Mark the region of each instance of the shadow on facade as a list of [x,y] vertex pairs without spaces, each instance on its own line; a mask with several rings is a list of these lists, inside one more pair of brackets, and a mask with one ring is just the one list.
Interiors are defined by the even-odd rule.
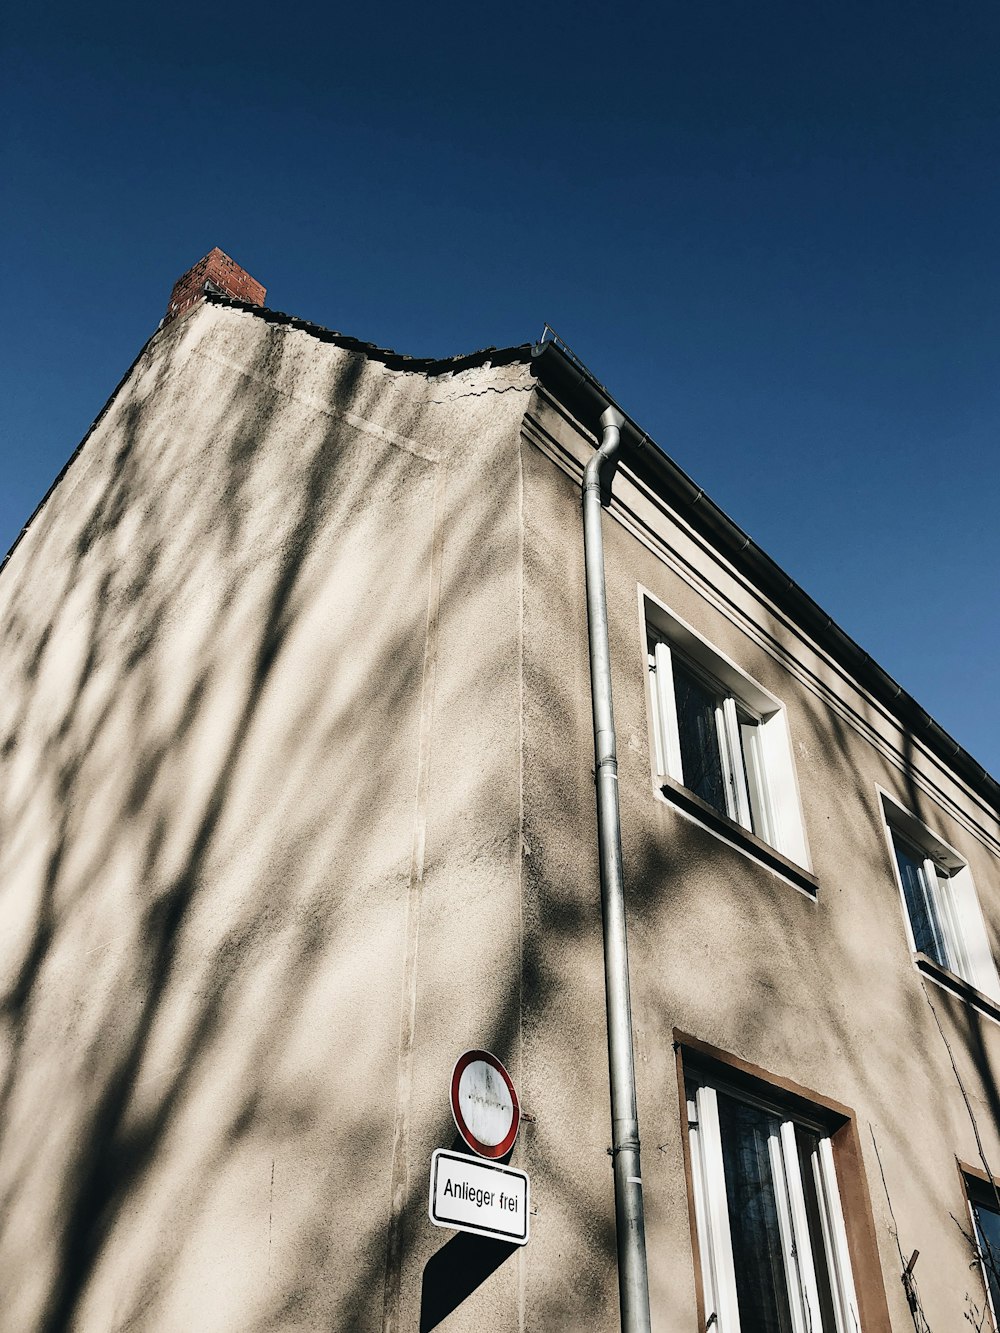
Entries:
[[[261,449],[287,404],[266,388],[229,376],[230,393],[202,405],[195,459],[162,433],[184,404],[156,361],[118,406],[116,455],[103,466],[85,452],[34,526],[29,557],[40,574],[8,567],[0,645],[9,684],[0,707],[0,749],[4,762],[0,841],[12,928],[2,980],[0,1239],[5,1305],[25,1327],[49,1333],[84,1324],[111,1299],[115,1328],[149,1326],[166,1317],[176,1279],[193,1261],[210,1326],[213,1291],[229,1274],[196,1271],[199,1229],[233,1230],[232,1253],[276,1272],[245,1316],[245,1329],[380,1327],[388,1190],[370,1144],[391,1141],[399,980],[371,999],[364,963],[350,963],[357,938],[388,938],[405,909],[415,773],[413,755],[426,632],[426,595],[433,464],[372,442],[316,411],[279,430],[285,447]],[[480,1283],[505,1256],[464,1242],[426,1266],[425,1319],[438,1321],[478,1272]],[[465,595],[462,570],[484,558],[512,561],[485,520],[449,552],[440,601],[446,618]],[[345,357],[332,390],[335,410],[373,417],[383,391],[360,357]],[[496,780],[490,754],[482,753],[475,786],[436,818],[458,828]],[[520,1020],[517,987],[497,998],[494,1048],[511,1050]],[[341,532],[368,539],[368,587],[350,586]],[[388,1006],[393,1051],[367,1042],[365,1002]],[[362,1201],[346,1261],[330,1215],[350,1196]],[[376,541],[378,523],[400,508],[412,519],[409,545]],[[360,1102],[331,1090],[332,1063],[378,1094]],[[426,1181],[417,1173],[404,1209],[404,1237],[420,1224]],[[496,624],[490,650],[499,665],[515,660],[507,625]],[[308,1179],[288,1180],[289,1160],[324,1161],[329,1165]],[[416,438],[433,432],[418,401],[403,426]],[[385,751],[374,755],[357,718],[377,719]],[[357,829],[383,850],[358,856]],[[274,338],[272,371],[283,372],[284,343]],[[394,839],[392,823],[405,808],[405,836]],[[317,663],[301,645],[319,635]]]
[[420,1333],[429,1333],[460,1306],[504,1261],[516,1253],[518,1247],[510,1243],[479,1236],[459,1233],[442,1247],[425,1265],[421,1288]]
[[[115,453],[101,469],[85,452],[36,523],[17,584],[12,563],[1,581],[0,652],[7,678],[0,704],[0,850],[9,945],[1,979],[0,1297],[26,1330],[55,1333],[89,1320],[92,1300],[112,1301],[114,1328],[153,1326],[164,1319],[182,1272],[194,1266],[206,1300],[230,1275],[197,1268],[201,1228],[232,1236],[232,1254],[275,1275],[240,1315],[250,1333],[295,1327],[380,1328],[389,1207],[384,1164],[374,1145],[391,1141],[397,1046],[369,1040],[371,1012],[399,1014],[398,965],[379,969],[359,939],[394,949],[408,889],[417,727],[426,636],[427,586],[434,465],[313,412],[288,420],[288,402],[265,386],[229,376],[229,390],[199,405],[197,457],[164,430],[185,408],[163,362],[152,361],[118,407]],[[675,1024],[678,996],[698,996],[706,1034],[724,1010],[731,1042],[764,1045],[780,1070],[803,1024],[815,1032],[825,1060],[847,1062],[886,1142],[908,1142],[907,1108],[885,1088],[931,1077],[914,1054],[941,1047],[922,993],[884,983],[914,1042],[904,1050],[874,1026],[861,1044],[835,996],[884,974],[876,947],[836,910],[837,885],[825,885],[820,907],[734,853],[728,877],[716,843],[676,818],[666,840],[623,804],[632,958],[654,975],[665,939],[690,970],[636,994],[636,1022],[662,1044]],[[566,1035],[563,1064],[531,1067],[594,1125],[607,1123],[607,1069],[589,1058],[604,1018],[598,878],[580,881],[577,838],[594,824],[588,694],[568,685],[567,655],[587,670],[581,551],[539,531],[529,562],[554,543],[543,614],[578,633],[555,646],[530,622],[540,648],[525,661],[523,966],[492,995],[489,1049],[551,1052],[550,1024]],[[612,1178],[574,1173],[568,1147],[542,1121],[524,1130],[550,1210],[592,1262],[573,1278],[577,1308],[596,1311],[616,1302]],[[816,701],[809,729],[821,742],[830,822],[870,848],[870,884],[879,915],[900,912],[887,851],[846,722]],[[509,574],[520,552],[477,501],[478,476],[450,491],[451,510],[484,517],[450,527],[440,602],[445,623],[476,591],[483,561]],[[434,1329],[511,1257],[514,1246],[458,1235],[422,1265],[420,1329]],[[480,746],[468,785],[435,811],[437,844],[427,846],[428,876],[445,839],[470,844],[505,778],[498,750]],[[995,1121],[1000,1098],[979,1015],[944,997],[942,1019]],[[358,357],[344,357],[329,391],[338,412],[376,418],[393,382]],[[745,976],[712,967],[715,914],[735,912],[757,944]],[[518,669],[514,628],[499,618],[468,654],[482,680]],[[398,1224],[404,1256],[414,1256],[426,1218],[425,1177],[413,1171]],[[531,1297],[538,1326],[561,1328],[561,1293],[541,1288]],[[416,399],[400,430],[433,439],[437,418]],[[347,534],[366,544],[367,587],[358,587]],[[272,376],[295,373],[281,337],[272,337]],[[402,513],[409,541],[379,541],[380,526]],[[368,1097],[339,1096],[334,1071],[346,1069]],[[904,776],[913,813],[924,809],[910,754]],[[533,825],[556,809],[563,824],[562,842]],[[472,851],[487,862],[523,851],[489,844]],[[804,926],[817,909],[827,914],[821,944]],[[797,1026],[774,1021],[777,1006],[793,1007]],[[886,1169],[924,1173],[918,1155]],[[647,1144],[659,1141],[656,1119],[642,1128]],[[452,1134],[443,1104],[438,1143]],[[355,1218],[349,1237],[330,1220]]]

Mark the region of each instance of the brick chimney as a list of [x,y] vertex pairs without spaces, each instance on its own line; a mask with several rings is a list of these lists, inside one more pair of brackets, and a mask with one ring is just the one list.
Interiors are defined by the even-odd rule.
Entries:
[[216,247],[180,277],[174,285],[163,323],[169,323],[203,300],[206,291],[220,292],[253,305],[263,306],[267,290],[220,249]]

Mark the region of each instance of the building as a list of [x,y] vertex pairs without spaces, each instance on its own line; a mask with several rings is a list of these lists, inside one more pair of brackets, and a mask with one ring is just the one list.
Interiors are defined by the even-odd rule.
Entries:
[[[29,1330],[610,1330],[619,1326],[604,967],[580,491],[611,398],[557,341],[435,361],[404,357],[263,308],[264,290],[217,250],[178,283],[168,311],[0,571],[0,856],[3,1055],[0,1116],[0,1276],[5,1328]],[[999,1242],[1000,791],[987,775],[626,417],[603,518],[649,1296],[656,1333],[955,1330],[992,1327],[972,1220]],[[430,1154],[455,1142],[447,1089],[455,1059],[470,1047],[495,1051],[512,1073],[525,1115],[510,1163],[531,1176],[531,1240],[518,1248],[434,1228],[427,1218]]]

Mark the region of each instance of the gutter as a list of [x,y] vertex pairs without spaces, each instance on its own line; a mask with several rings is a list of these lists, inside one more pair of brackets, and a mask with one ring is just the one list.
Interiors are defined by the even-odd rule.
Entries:
[[907,732],[919,739],[996,813],[1000,814],[1000,783],[938,723],[792,579],[623,411],[600,382],[555,340],[533,346],[532,363],[535,376],[583,423],[596,420],[611,405],[622,413],[622,447],[629,455],[629,468],[742,571],[861,686],[890,712]]

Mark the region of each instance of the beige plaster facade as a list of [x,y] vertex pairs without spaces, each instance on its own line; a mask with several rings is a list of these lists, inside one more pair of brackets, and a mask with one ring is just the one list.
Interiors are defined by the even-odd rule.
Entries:
[[[415,367],[220,300],[205,302],[153,337],[0,573],[0,1198],[0,1309],[10,1330],[485,1330],[613,1330],[618,1322],[602,950],[579,485],[597,421],[578,421],[526,352]],[[963,997],[915,966],[883,815],[884,791],[968,863],[992,953],[1000,957],[1000,824],[991,783],[964,778],[739,565],[719,552],[630,454],[615,477],[605,530],[652,1322],[657,1333],[696,1333],[703,1316],[677,1058],[705,1050],[851,1112],[858,1164],[851,1245],[866,1333],[915,1327],[900,1274],[913,1250],[920,1308],[934,1333],[960,1329],[986,1295],[966,1237],[968,1212],[958,1163],[1000,1171],[1000,1029],[987,998]],[[656,780],[644,621],[652,604],[682,620],[784,707],[807,863],[787,867]],[[492,1049],[509,1067],[527,1114],[511,1161],[532,1178],[531,1241],[515,1252],[433,1228],[426,1215],[431,1151],[454,1143],[447,1088],[454,1059],[470,1046]]]

